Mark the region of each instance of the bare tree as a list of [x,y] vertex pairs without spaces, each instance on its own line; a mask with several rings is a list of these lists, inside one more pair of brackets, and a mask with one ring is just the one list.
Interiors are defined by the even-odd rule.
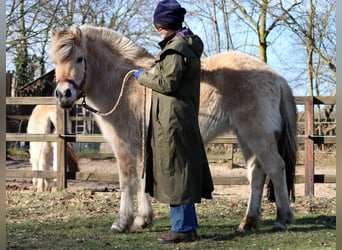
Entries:
[[[308,0],[306,1],[301,1],[304,3],[297,6],[298,8],[296,12],[290,13],[284,6],[284,4],[281,0],[281,7],[285,12],[287,17],[285,20],[287,25],[301,42],[306,49],[307,53],[308,90],[309,95],[314,95],[314,90],[316,90],[315,94],[320,95],[321,74],[323,77],[324,81],[332,81],[331,84],[336,86],[336,64],[335,66],[336,58],[336,3],[334,0],[320,1]],[[327,76],[326,71],[329,68],[333,75],[333,77]],[[334,93],[335,87],[333,87],[331,92]],[[326,67],[321,64],[325,63]]]
[[[201,36],[205,44],[204,56],[208,56],[229,50],[240,50],[253,55],[257,55],[264,61],[284,72],[291,85],[302,89],[310,81],[309,94],[332,93],[336,85],[336,44],[336,22],[335,18],[336,6],[336,0],[319,1],[315,0],[295,0],[291,1],[271,0],[189,0],[180,2],[188,11],[185,21],[193,31]],[[31,59],[30,65],[36,64],[40,66],[36,73],[40,75],[53,66],[48,61],[48,50],[51,28],[78,26],[84,24],[107,27],[123,34],[153,53],[158,51],[157,43],[161,39],[153,26],[153,12],[158,0],[101,0],[97,1],[87,0],[24,0],[6,0],[6,53],[7,59],[13,59],[20,55],[24,55],[22,46],[27,48],[26,57]],[[19,12],[21,2],[24,10]],[[25,27],[21,26],[19,20],[22,20]],[[311,63],[308,59],[311,54]]]
[[[308,95],[312,96],[316,95],[318,96],[323,93],[336,96],[336,11],[336,1],[332,0],[323,1],[313,0],[302,1],[304,4],[298,6],[297,12],[293,13],[285,11],[287,15],[286,22],[288,26],[301,42],[306,49],[307,57]],[[331,115],[334,109],[335,105],[327,105],[322,113],[320,105],[318,105],[317,120],[319,122],[325,120],[325,122],[334,121],[336,118],[331,119]],[[335,127],[328,126],[328,130],[324,124],[320,123],[317,127],[317,134],[325,134],[329,130]],[[282,10],[286,10],[282,1],[281,1]]]
[[[236,13],[239,20],[249,26],[253,32],[257,35],[258,43],[259,58],[263,61],[267,63],[267,49],[270,42],[268,38],[273,30],[278,27],[282,27],[281,26],[285,17],[284,11],[276,15],[273,13],[279,13],[279,1],[259,0],[255,0],[241,1],[231,0],[232,3],[240,13]],[[289,13],[298,3],[294,3],[287,10]]]
[[[29,40],[36,35],[32,32],[32,28],[35,23],[35,19],[37,15],[36,7],[37,3],[28,1],[27,6],[24,0],[17,0],[10,3],[6,4],[6,10],[10,10],[7,16],[8,19],[7,32],[6,36],[11,35],[13,39],[12,39],[10,43],[7,43],[6,51],[13,50],[14,53],[12,54],[13,62],[15,66],[18,84],[19,87],[25,84],[29,81],[33,79],[34,75],[35,68],[37,64],[37,57],[33,54],[30,53],[30,48],[32,44]],[[10,24],[12,28],[9,27],[9,23]]]
[[230,26],[229,21],[229,17],[231,14],[228,8],[227,0],[209,0],[205,1],[195,0],[191,0],[189,1],[183,1],[186,7],[189,6],[187,15],[188,25],[197,30],[199,30],[205,35],[201,38],[204,40],[205,46],[204,55],[208,56],[226,51],[234,48],[233,42],[231,38]]
[[153,26],[151,10],[155,7],[153,2],[146,0],[112,0],[102,1],[80,0],[52,0],[54,1],[42,0],[37,1],[29,0],[6,0],[6,45],[7,59],[12,61],[19,56],[27,59],[31,58],[30,63],[27,63],[26,70],[29,65],[33,65],[32,57],[35,59],[35,64],[38,65],[36,75],[44,74],[47,69],[54,67],[49,63],[48,56],[48,47],[50,40],[50,32],[51,28],[56,28],[76,26],[84,24],[107,27],[117,31],[128,37],[135,42],[149,49],[155,49],[159,38]]

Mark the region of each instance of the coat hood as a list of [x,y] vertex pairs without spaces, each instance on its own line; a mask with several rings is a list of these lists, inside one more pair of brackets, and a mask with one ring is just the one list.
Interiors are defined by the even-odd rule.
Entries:
[[156,57],[158,61],[160,57],[163,57],[163,54],[169,49],[174,50],[178,52],[186,57],[201,57],[203,50],[203,43],[199,36],[193,34],[190,29],[184,28],[183,28],[176,34],[172,36],[167,38],[161,42],[159,44],[162,49],[162,52]]
[[197,57],[201,57],[203,50],[203,43],[201,39],[196,35],[192,35],[190,36],[181,36],[180,38],[186,41],[186,42],[188,46],[194,53]]

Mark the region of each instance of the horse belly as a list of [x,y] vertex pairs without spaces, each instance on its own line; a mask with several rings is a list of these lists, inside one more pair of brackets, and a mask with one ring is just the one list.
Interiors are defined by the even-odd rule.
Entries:
[[223,96],[218,93],[216,89],[209,85],[202,82],[201,87],[200,105],[199,112],[199,125],[203,141],[205,143],[224,133],[229,132],[231,129],[229,113],[226,107],[227,101]]

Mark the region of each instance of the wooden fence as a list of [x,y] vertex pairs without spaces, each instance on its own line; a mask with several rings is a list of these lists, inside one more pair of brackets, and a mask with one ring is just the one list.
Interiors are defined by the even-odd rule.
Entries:
[[[104,142],[102,135],[85,135],[81,134],[71,135],[66,133],[66,111],[62,109],[58,109],[57,114],[57,119],[56,134],[32,134],[6,133],[6,141],[55,141],[57,144],[57,173],[52,171],[13,170],[6,170],[6,178],[30,178],[34,177],[43,178],[57,178],[57,188],[62,189],[67,188],[67,179],[86,180],[109,181],[118,180],[118,176],[105,174],[79,172],[72,176],[66,172],[66,142]],[[327,144],[336,144],[336,136],[318,136],[314,135],[314,105],[319,104],[331,105],[336,103],[336,97],[310,97],[296,97],[296,104],[305,106],[305,135],[298,135],[298,144],[304,144],[305,152],[304,160],[305,170],[304,176],[296,175],[296,183],[305,182],[305,195],[314,195],[314,183],[336,183],[336,176],[318,175],[314,174],[314,143]],[[6,97],[6,105],[36,105],[40,104],[49,105],[56,105],[56,100],[52,97]],[[215,185],[248,184],[247,177],[213,177]],[[211,143],[237,144],[237,138],[233,135],[215,139]]]

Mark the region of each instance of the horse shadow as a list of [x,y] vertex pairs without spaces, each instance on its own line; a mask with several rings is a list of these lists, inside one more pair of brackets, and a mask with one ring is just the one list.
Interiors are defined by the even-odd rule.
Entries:
[[[227,241],[232,240],[236,238],[243,238],[247,237],[251,235],[260,235],[281,233],[283,232],[276,232],[272,231],[274,220],[269,220],[264,220],[261,227],[263,229],[241,232],[236,230],[236,226],[223,225],[215,226],[206,226],[205,229],[206,232],[199,233],[199,238],[203,240],[223,241]],[[299,233],[297,232],[307,233],[316,231],[327,230],[327,229],[336,230],[336,216],[332,215],[321,215],[317,216],[296,219],[294,223],[288,227],[288,232]],[[211,233],[213,232],[227,232],[225,233]],[[232,232],[228,232],[230,230],[230,228]]]

